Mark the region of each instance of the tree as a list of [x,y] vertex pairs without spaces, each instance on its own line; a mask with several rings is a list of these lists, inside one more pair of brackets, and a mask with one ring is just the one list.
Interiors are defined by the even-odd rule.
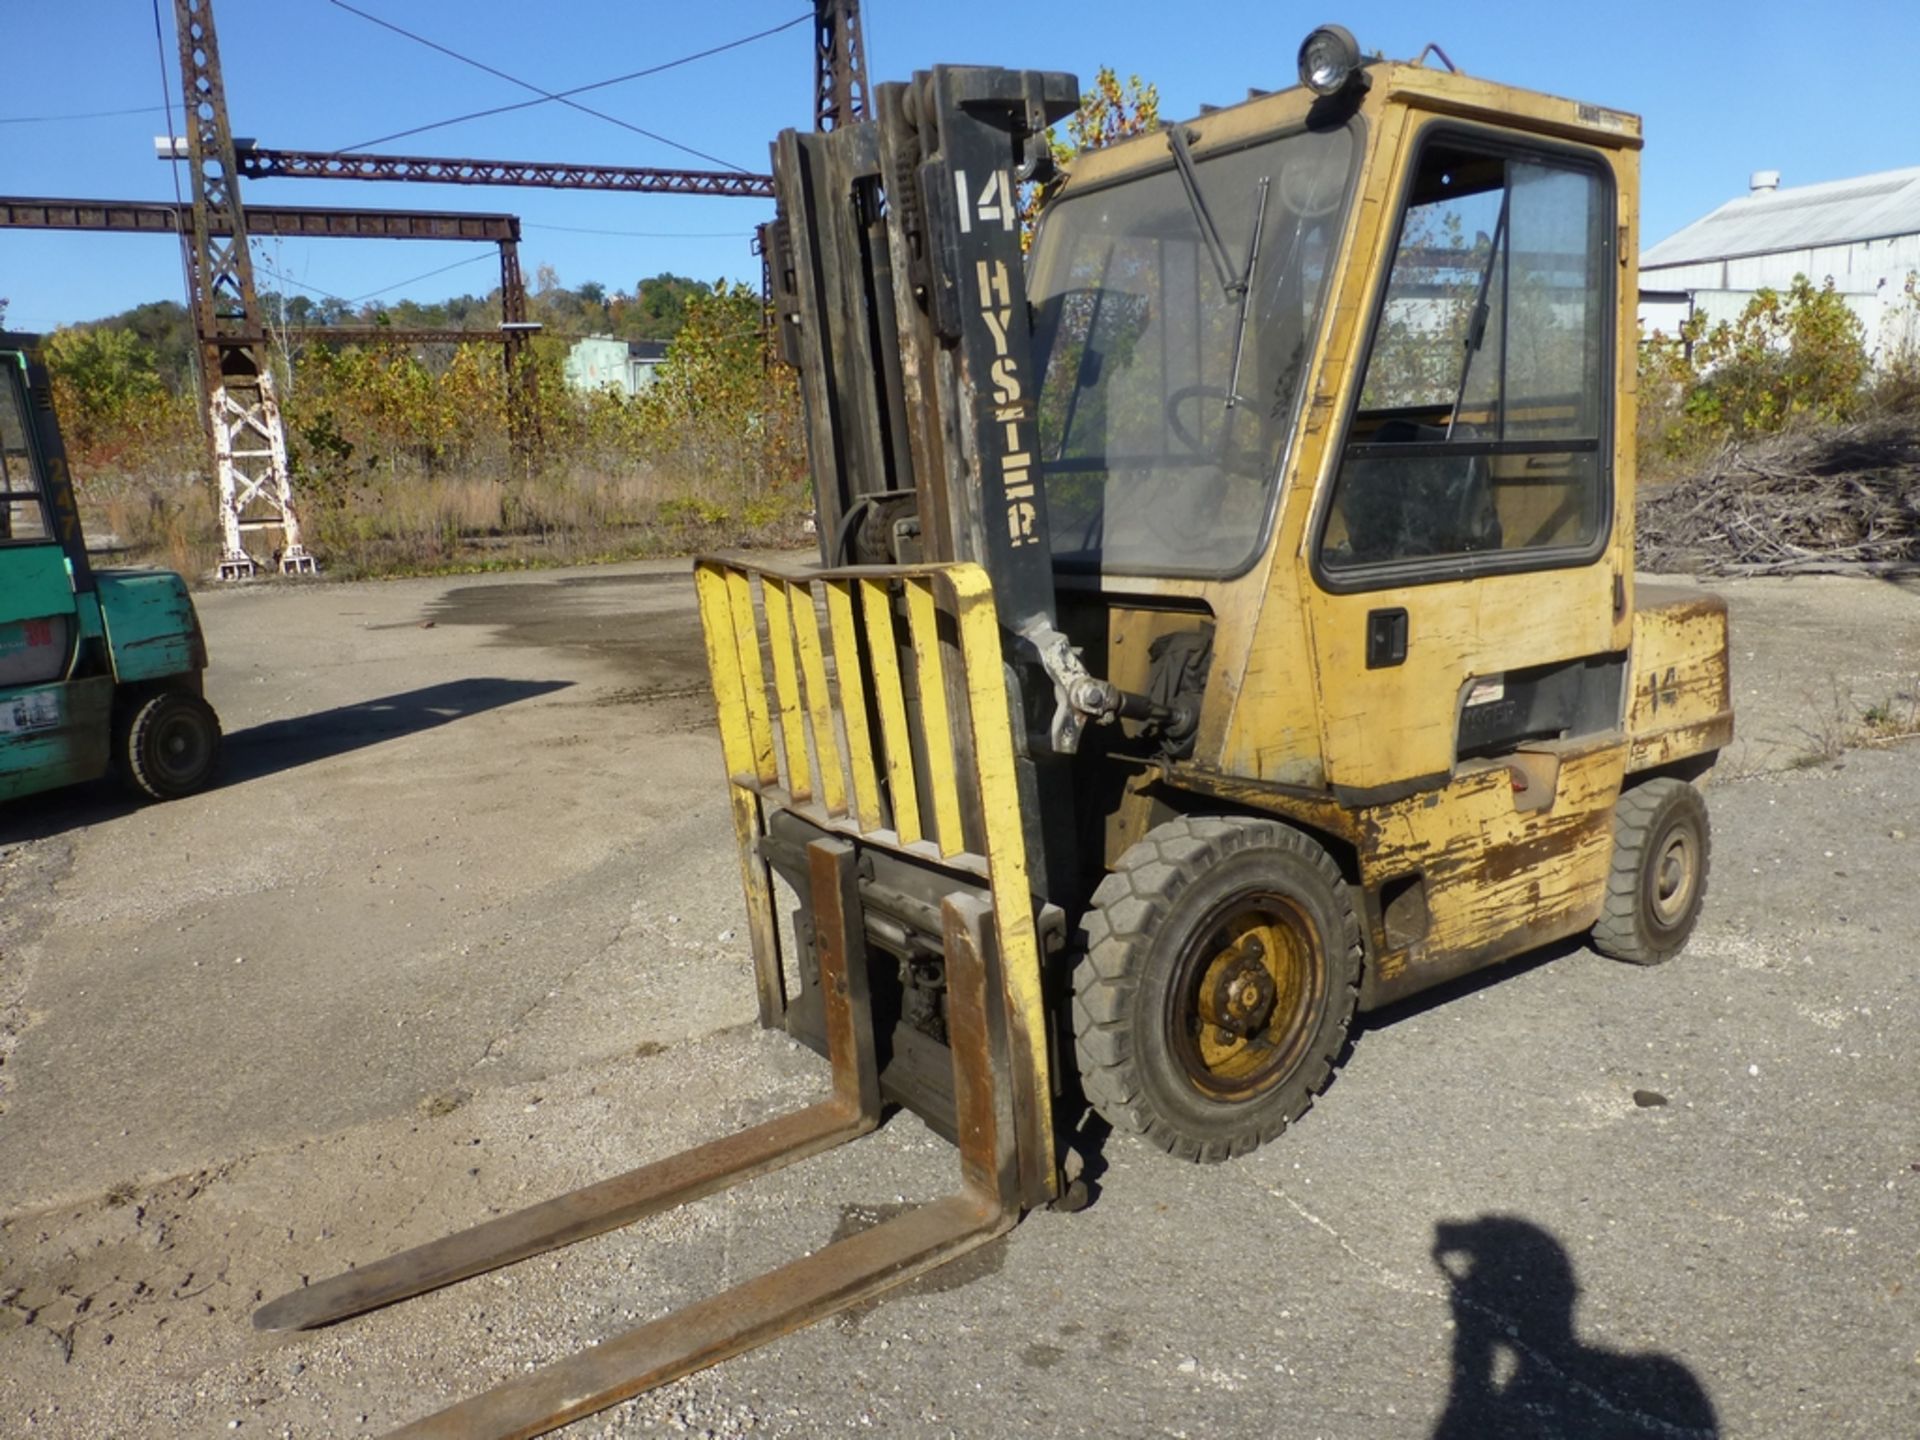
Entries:
[[712,293],[712,287],[702,282],[667,272],[637,282],[632,297],[618,297],[614,313],[616,333],[623,338],[638,340],[671,340],[686,322],[688,301],[692,298]]
[[106,472],[151,465],[176,475],[199,454],[196,394],[190,384],[173,393],[160,376],[152,348],[135,332],[112,324],[58,329],[47,341],[46,357],[65,440],[77,474],[95,478]]
[[163,392],[151,349],[133,331],[113,326],[61,328],[49,338],[46,349],[48,364],[55,381],[63,388],[61,411],[68,427],[77,433],[85,445],[100,428],[121,422],[135,406]]
[[1096,73],[1093,89],[1083,93],[1078,110],[1066,122],[1066,136],[1063,140],[1056,126],[1049,129],[1047,138],[1056,166],[1056,177],[1044,185],[1027,186],[1022,203],[1022,248],[1031,246],[1033,229],[1042,208],[1058,192],[1077,156],[1160,127],[1158,87],[1143,82],[1138,75],[1130,75],[1124,85],[1111,67],[1102,66]]
[[1736,319],[1713,324],[1697,313],[1673,337],[1657,331],[1642,341],[1639,358],[1639,432],[1642,454],[1684,457],[1733,439],[1776,432],[1801,423],[1841,423],[1857,417],[1872,399],[1884,407],[1906,393],[1897,376],[1884,374],[1870,393],[1868,382],[1871,369],[1863,325],[1829,279],[1817,288],[1806,275],[1796,275],[1785,291],[1757,290]]
[[1688,427],[1715,439],[1775,432],[1801,419],[1832,423],[1851,419],[1858,409],[1869,365],[1862,324],[1829,280],[1817,289],[1807,276],[1797,275],[1784,294],[1767,287],[1757,291],[1737,319],[1709,327],[1697,316],[1682,333],[1690,345],[1693,382],[1683,406]]
[[797,495],[804,465],[796,376],[788,366],[770,363],[765,307],[756,287],[723,281],[686,296],[685,323],[671,343],[651,385],[639,398],[643,430],[659,454],[671,456],[677,469],[704,477],[707,492],[765,500]]

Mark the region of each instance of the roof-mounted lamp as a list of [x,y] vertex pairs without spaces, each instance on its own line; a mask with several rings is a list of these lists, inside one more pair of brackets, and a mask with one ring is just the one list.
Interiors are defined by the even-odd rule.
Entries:
[[1357,42],[1351,32],[1339,25],[1323,25],[1312,31],[1301,45],[1298,60],[1300,82],[1320,97],[1330,97],[1344,91],[1361,71],[1361,56]]

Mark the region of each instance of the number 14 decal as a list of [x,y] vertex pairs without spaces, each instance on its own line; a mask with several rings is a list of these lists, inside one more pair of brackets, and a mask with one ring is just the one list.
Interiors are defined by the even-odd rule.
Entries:
[[975,219],[984,225],[997,221],[1003,230],[1014,230],[1018,212],[1010,172],[1003,170],[993,172],[975,200],[969,179],[965,170],[955,170],[955,177],[960,205],[959,213],[961,233],[971,233]]

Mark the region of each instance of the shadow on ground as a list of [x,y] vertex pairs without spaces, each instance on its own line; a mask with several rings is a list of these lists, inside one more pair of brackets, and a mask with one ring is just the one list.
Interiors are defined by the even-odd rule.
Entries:
[[230,785],[262,778],[392,739],[424,732],[460,719],[570,687],[572,682],[469,678],[265,724],[230,733],[226,738],[220,783]]
[[[570,687],[571,681],[527,681],[482,677],[464,679],[233,731],[226,735],[215,788],[246,783],[393,739],[421,733],[467,717]],[[0,843],[42,839],[124,816],[145,806],[116,781],[108,779],[25,797],[0,805]]]
[[1712,1440],[1720,1434],[1716,1412],[1700,1380],[1680,1361],[1658,1352],[1624,1353],[1583,1344],[1575,1332],[1574,1310],[1579,1290],[1571,1260],[1563,1246],[1546,1230],[1517,1216],[1485,1215],[1469,1221],[1437,1222],[1433,1258],[1449,1282],[1453,1324],[1452,1389],[1432,1440],[1489,1440],[1493,1437],[1535,1437],[1539,1440],[1631,1440],[1657,1436],[1672,1440]]

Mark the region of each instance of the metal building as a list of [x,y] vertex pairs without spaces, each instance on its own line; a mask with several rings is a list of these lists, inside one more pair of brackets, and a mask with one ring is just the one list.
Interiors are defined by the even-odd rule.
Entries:
[[1760,288],[1783,291],[1802,273],[1817,285],[1829,280],[1863,322],[1868,348],[1878,353],[1920,340],[1915,332],[1916,305],[1906,297],[1909,277],[1920,270],[1920,166],[1783,189],[1778,170],[1754,171],[1749,190],[1645,251],[1641,257],[1640,312],[1643,331],[1673,335],[1690,314],[1703,313],[1710,322],[1735,319]]
[[564,377],[568,386],[577,391],[591,391],[609,387],[617,388],[628,396],[636,395],[652,383],[655,370],[665,357],[667,343],[660,341],[629,341],[610,336],[593,336],[576,341],[570,348],[564,362]]

